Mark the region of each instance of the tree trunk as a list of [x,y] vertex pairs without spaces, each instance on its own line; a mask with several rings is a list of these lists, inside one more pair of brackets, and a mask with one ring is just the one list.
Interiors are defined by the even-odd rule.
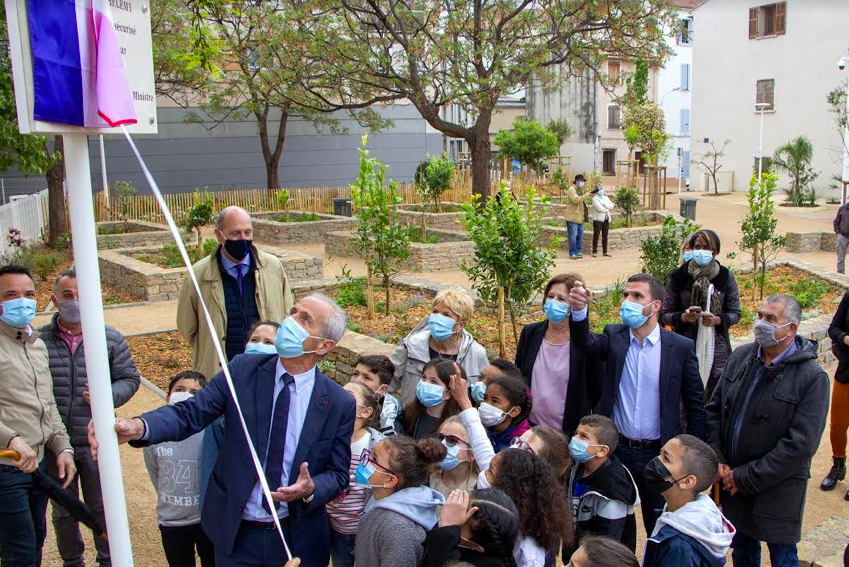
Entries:
[[514,338],[514,342],[518,345],[518,331],[517,320],[515,310],[511,305],[510,312],[511,320]]
[[388,277],[384,275],[383,282],[385,289],[385,305],[384,314],[389,317],[390,313],[390,281]]
[[502,359],[506,357],[506,345],[504,329],[504,288],[499,286],[497,293],[498,309],[497,314],[499,349],[499,355]]
[[203,246],[202,231],[202,227],[198,226],[200,227],[196,227],[197,235],[197,243],[198,259],[200,259],[202,254]]
[[372,282],[372,276],[373,276],[371,264],[367,264],[367,284],[366,288],[367,300],[367,306],[368,320],[374,320],[374,292]]
[[288,106],[278,108],[281,112],[279,125],[275,138],[275,144],[272,150],[269,139],[268,124],[269,115],[271,107],[266,105],[261,112],[255,112],[255,116],[257,120],[262,152],[266,167],[267,181],[267,190],[270,196],[274,196],[280,187],[279,174],[279,163],[285,142],[288,117]]
[[47,171],[46,175],[48,190],[48,247],[55,248],[59,239],[68,231],[65,207],[64,186],[63,188],[64,173],[63,138],[57,134],[54,138],[54,152],[63,155],[54,166]]
[[489,136],[489,129],[491,121],[491,111],[480,113],[468,139],[466,139],[470,149],[472,166],[472,192],[477,198],[479,205],[484,205],[490,196],[491,190],[490,162],[491,156],[491,144]]

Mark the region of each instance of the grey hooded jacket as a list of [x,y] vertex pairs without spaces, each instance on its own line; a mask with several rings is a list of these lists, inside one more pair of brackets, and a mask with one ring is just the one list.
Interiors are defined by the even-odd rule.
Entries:
[[[50,371],[52,376],[54,397],[61,417],[70,437],[72,445],[88,445],[87,427],[91,417],[91,408],[82,395],[87,391],[88,382],[84,352],[84,343],[80,343],[72,357],[69,347],[60,335],[57,325],[57,314],[50,323],[37,330],[48,349]],[[140,377],[125,339],[122,334],[112,327],[105,327],[114,406],[117,408],[129,401],[138,389],[140,384]]]
[[[430,360],[429,347],[430,333],[426,317],[403,339],[393,352],[390,358],[395,367],[395,376],[389,387],[389,393],[400,392],[403,408],[416,398],[416,386],[421,379],[424,366]],[[476,341],[474,337],[464,329],[462,333],[457,362],[466,373],[469,385],[477,382],[483,368],[489,365],[486,349]]]

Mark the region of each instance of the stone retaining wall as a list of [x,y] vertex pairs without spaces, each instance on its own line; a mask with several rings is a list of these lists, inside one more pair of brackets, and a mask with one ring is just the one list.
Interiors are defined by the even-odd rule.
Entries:
[[785,248],[787,251],[797,253],[806,253],[820,251],[835,252],[837,248],[837,235],[830,232],[817,232],[805,233],[789,232],[786,234],[787,240],[787,244]]
[[[139,256],[157,251],[159,247],[138,247],[99,251],[99,262],[102,281],[126,290],[142,301],[165,301],[178,299],[180,289],[187,273],[185,268],[165,268],[139,260]],[[280,258],[289,280],[293,285],[300,281],[319,280],[323,277],[323,258],[312,256],[289,250],[271,247],[262,247],[263,251],[273,254]]]
[[[438,236],[442,242],[434,244],[411,243],[409,247],[410,255],[404,266],[405,271],[418,272],[425,272],[455,270],[460,269],[463,263],[474,261],[474,243],[468,240],[464,232],[428,228],[428,234]],[[326,234],[325,243],[325,252],[332,256],[351,257],[357,255],[353,248],[352,244],[355,237],[353,232],[335,232]]]
[[[608,251],[615,251],[638,249],[642,241],[647,238],[661,235],[663,229],[662,224],[642,227],[613,229],[609,230],[608,239]],[[543,236],[539,242],[547,246],[555,235],[561,238],[557,248],[568,251],[569,247],[568,238],[568,231],[564,220],[562,226],[543,226]],[[649,222],[663,222],[667,216],[673,216],[677,222],[683,222],[683,217],[662,211],[645,211],[635,214],[637,218],[643,217]],[[588,254],[592,252],[593,230],[585,230],[583,237],[582,253]],[[599,238],[599,251],[601,251],[602,243]],[[617,218],[618,214],[614,213],[612,218]]]
[[[424,215],[426,224],[428,230],[432,229],[458,230],[462,229],[461,217],[463,212],[439,213],[423,213],[419,211],[405,210],[415,205],[399,205],[397,211],[397,218],[408,226],[421,227],[422,221]],[[460,204],[447,202],[440,204],[456,206]]]
[[[99,250],[111,249],[161,246],[168,243],[173,243],[173,238],[167,226],[144,221],[134,220],[127,223],[129,232],[122,234],[97,234],[97,245]],[[122,226],[126,224],[122,221],[108,221],[97,223],[97,227]],[[184,241],[190,240],[194,243],[193,236],[186,231],[181,229],[181,234]]]
[[352,375],[357,358],[362,354],[372,354],[389,356],[395,347],[377,339],[348,330],[338,345],[323,359],[334,364],[334,368],[330,377],[342,384],[347,383]]
[[[325,241],[325,237],[328,232],[350,230],[356,229],[356,220],[350,217],[345,217],[323,214],[317,214],[322,220],[301,222],[277,222],[276,220],[283,212],[274,212],[270,213],[252,213],[254,237],[259,242],[275,244],[310,243],[320,243]],[[289,217],[297,217],[303,213],[292,211]]]

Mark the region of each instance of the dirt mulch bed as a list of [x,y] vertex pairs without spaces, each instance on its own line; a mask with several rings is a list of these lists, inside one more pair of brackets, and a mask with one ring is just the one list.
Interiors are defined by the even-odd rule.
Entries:
[[[57,253],[62,255],[62,258],[55,269],[43,280],[36,279],[36,291],[38,308],[42,310],[46,308],[51,299],[56,278],[63,271],[70,268],[73,262],[72,255],[67,251]],[[138,298],[131,294],[125,289],[115,287],[101,282],[101,287],[103,299],[103,305],[116,305],[126,303],[135,303],[140,302]],[[85,283],[83,275],[78,275],[78,285],[82,285]]]
[[[835,310],[845,290],[807,272],[788,266],[784,266],[768,270],[764,292],[765,296],[777,293],[787,293],[797,298],[802,304],[805,313],[815,310],[821,315],[832,314]],[[732,327],[729,332],[733,336],[739,337],[751,334],[751,329],[762,301],[753,297],[754,280],[751,274],[736,276],[737,284],[739,288],[742,316],[740,322]]]
[[191,348],[178,332],[171,332],[137,337],[131,337],[127,339],[134,360],[141,375],[166,391],[171,377],[178,373],[192,368],[192,357]]

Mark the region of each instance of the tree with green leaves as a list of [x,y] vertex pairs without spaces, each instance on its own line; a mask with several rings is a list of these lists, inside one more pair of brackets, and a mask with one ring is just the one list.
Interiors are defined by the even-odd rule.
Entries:
[[124,221],[126,231],[129,231],[129,215],[132,208],[133,198],[137,194],[137,190],[131,182],[125,181],[116,181],[113,186],[112,196],[114,207],[118,212],[119,217]]
[[492,142],[499,147],[499,156],[508,159],[517,159],[523,164],[531,168],[538,173],[542,170],[543,160],[559,155],[559,147],[557,134],[537,121],[518,118],[512,123],[512,129],[499,131]]
[[753,299],[763,299],[767,265],[769,261],[775,258],[786,246],[787,240],[785,236],[776,235],[777,220],[774,216],[773,194],[777,185],[777,175],[772,168],[762,173],[760,185],[757,174],[753,174],[747,196],[749,210],[741,226],[742,239],[738,243],[740,250],[749,253],[753,264]]
[[626,93],[623,99],[625,105],[639,106],[648,102],[648,94],[649,64],[642,58],[638,58],[635,63],[635,70],[625,79],[626,89]]
[[841,85],[828,93],[826,99],[828,107],[828,111],[834,121],[834,125],[840,137],[842,145],[845,151],[849,151],[849,146],[845,145],[849,142],[845,136],[845,132],[849,124],[849,113],[847,113],[847,88],[844,82]]
[[434,212],[441,212],[440,200],[442,194],[450,188],[455,169],[455,164],[450,158],[444,156],[428,156],[417,170],[414,181],[416,189],[423,199],[432,203]]
[[[397,184],[390,180],[389,185],[385,183],[386,166],[375,159],[367,157],[369,153],[365,148],[368,136],[363,136],[363,148],[359,148],[360,156],[360,170],[356,181],[352,186],[352,202],[356,210],[357,225],[354,246],[368,267],[368,294],[370,306],[372,301],[372,277],[381,278],[385,293],[385,314],[390,315],[390,291],[393,277],[401,271],[403,263],[409,256],[409,248],[410,237],[408,229],[398,219],[396,214],[397,206],[402,200]],[[368,310],[371,318],[372,309]]]
[[812,168],[813,152],[813,146],[810,140],[804,136],[799,136],[776,149],[773,156],[772,164],[775,168],[788,174],[791,179],[791,186],[785,191],[788,196],[788,201],[794,206],[801,206],[805,204],[807,192],[811,184],[819,174]]
[[311,83],[326,84],[339,80],[338,60],[302,57],[302,50],[295,42],[302,41],[290,24],[301,6],[285,0],[254,2],[247,0],[164,0],[152,3],[152,29],[157,93],[169,98],[184,108],[200,108],[187,114],[188,121],[212,129],[226,122],[251,117],[255,120],[266,170],[266,185],[273,195],[280,186],[279,164],[286,138],[289,119],[296,117],[309,123],[320,131],[325,128],[334,133],[345,133],[338,119],[330,114],[334,109],[345,108],[352,117],[371,130],[379,130],[391,125],[391,121],[383,120],[368,106],[384,99],[354,88],[357,100],[348,104],[337,100],[332,108],[308,93]]
[[276,194],[276,201],[278,208],[284,212],[286,222],[289,222],[290,218],[291,198],[290,191],[287,189],[279,189]]
[[557,138],[558,146],[558,150],[569,138],[572,132],[571,127],[566,119],[557,119],[549,122],[546,126],[547,129],[554,133]]
[[625,106],[622,117],[622,130],[626,141],[631,148],[638,148],[645,153],[650,163],[657,164],[665,158],[668,151],[668,143],[671,137],[666,131],[665,117],[662,109],[656,104],[652,102],[646,102],[642,104],[629,104]]
[[613,197],[613,201],[625,217],[627,227],[631,227],[632,223],[632,217],[636,212],[640,204],[640,199],[636,189],[622,185],[618,187]]
[[640,243],[641,255],[641,271],[656,276],[660,282],[666,282],[670,273],[678,266],[680,253],[684,238],[693,233],[698,228],[687,218],[682,223],[678,223],[673,216],[669,215],[664,221],[661,235],[648,237]]
[[[518,341],[517,315],[544,286],[555,263],[557,251],[557,239],[552,239],[548,246],[538,245],[543,233],[542,221],[549,198],[538,196],[534,188],[530,189],[526,200],[519,202],[511,197],[505,181],[501,182],[498,198],[491,196],[482,208],[470,203],[465,204],[462,220],[471,240],[475,243],[475,256],[473,265],[464,264],[462,268],[472,282],[472,286],[487,305],[495,305],[500,295],[510,313],[513,329],[514,339]],[[501,341],[501,356],[504,356],[503,329],[503,312],[499,310],[499,334]]]
[[187,210],[186,214],[181,223],[182,227],[189,231],[196,231],[197,237],[197,244],[198,258],[202,257],[203,247],[202,228],[213,223],[216,217],[216,213],[213,202],[213,197],[211,193],[205,191],[202,193],[197,189],[194,194],[194,205]]
[[63,148],[61,136],[54,136],[54,151],[49,150],[47,136],[20,133],[18,126],[16,102],[14,93],[5,5],[0,10],[0,173],[16,168],[27,176],[47,174],[48,198],[48,246],[54,248],[61,237],[67,230],[67,222],[65,217]]
[[[310,85],[308,91],[330,104],[356,99],[355,92],[409,101],[432,127],[449,136],[466,140],[472,160],[472,192],[484,203],[490,192],[490,126],[499,98],[530,85],[553,86],[572,77],[583,77],[589,69],[604,80],[598,71],[608,56],[662,61],[669,52],[662,30],[674,14],[666,0],[585,0],[579,3],[566,0],[519,0],[513,3],[458,0],[419,0],[415,3],[385,0],[314,0],[302,9],[300,18],[289,25],[303,35],[304,60],[331,60],[342,70],[341,81]],[[471,120],[454,122],[443,109],[454,104]]]

